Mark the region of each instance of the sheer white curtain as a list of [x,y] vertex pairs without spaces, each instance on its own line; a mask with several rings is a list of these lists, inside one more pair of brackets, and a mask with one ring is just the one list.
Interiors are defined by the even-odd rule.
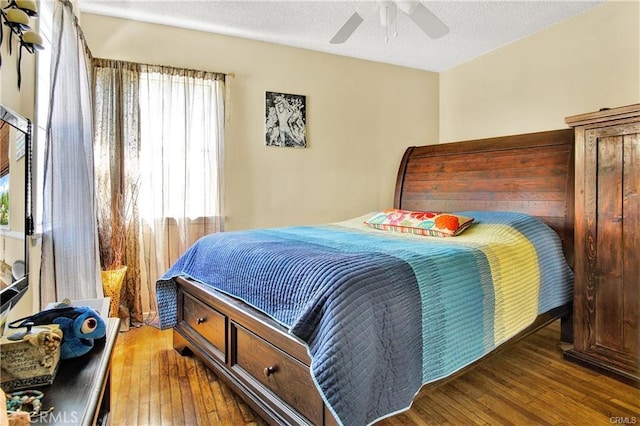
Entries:
[[141,273],[143,280],[148,283],[150,321],[155,319],[155,282],[181,254],[196,240],[206,234],[223,230],[222,179],[224,135],[224,75],[220,74],[156,66],[141,65],[139,79],[140,129],[140,176],[139,211],[142,232],[141,253],[142,260]]
[[52,49],[50,110],[46,137],[43,207],[43,231],[41,273],[41,302],[43,306],[50,302],[65,298],[84,299],[99,297],[103,295],[99,266],[95,207],[92,135],[92,106],[90,76],[91,57],[69,1],[57,0],[54,7]]

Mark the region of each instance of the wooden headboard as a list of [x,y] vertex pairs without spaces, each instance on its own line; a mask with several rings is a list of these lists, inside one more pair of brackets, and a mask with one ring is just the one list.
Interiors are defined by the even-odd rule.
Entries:
[[561,130],[408,148],[403,156],[398,173],[395,192],[394,207],[409,210],[451,211],[479,210],[492,211],[510,211],[526,213],[539,218],[559,234],[569,264],[573,266],[574,150],[574,130]]

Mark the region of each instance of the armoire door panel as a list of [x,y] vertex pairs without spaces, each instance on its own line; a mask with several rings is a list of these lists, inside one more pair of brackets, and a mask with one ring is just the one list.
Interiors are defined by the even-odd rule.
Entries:
[[640,337],[638,320],[640,316],[640,265],[637,254],[640,247],[640,166],[640,134],[624,135],[623,207],[624,217],[622,241],[624,281],[623,300],[623,352],[640,354]]
[[596,213],[595,232],[596,240],[595,287],[595,345],[615,350],[620,350],[622,339],[622,318],[618,313],[622,311],[623,280],[622,259],[622,247],[623,213],[622,209],[623,157],[623,139],[620,135],[609,137],[597,138],[596,162],[596,186],[593,190],[596,194],[596,205],[594,206]]

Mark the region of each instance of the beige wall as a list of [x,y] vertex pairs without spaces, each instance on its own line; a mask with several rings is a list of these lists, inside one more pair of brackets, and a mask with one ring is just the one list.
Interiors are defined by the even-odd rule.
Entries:
[[[87,14],[82,14],[83,31],[94,56],[99,57],[231,73],[229,111],[225,148],[226,226],[228,230],[261,227],[318,223],[341,220],[392,205],[396,171],[406,146],[438,142],[438,74],[254,41]],[[304,149],[266,147],[264,140],[264,91],[272,91],[307,95],[307,113],[308,147]]]
[[22,75],[22,82],[20,91],[17,87],[17,76],[16,67],[18,55],[16,44],[13,44],[12,54],[9,56],[8,47],[8,33],[5,33],[5,38],[0,49],[2,57],[2,65],[0,68],[0,102],[22,116],[33,119],[34,115],[35,63],[35,57],[25,51],[23,52],[21,65]]
[[440,74],[440,142],[566,128],[563,117],[597,110],[603,107],[614,107],[640,102],[640,1],[610,1],[583,14]]

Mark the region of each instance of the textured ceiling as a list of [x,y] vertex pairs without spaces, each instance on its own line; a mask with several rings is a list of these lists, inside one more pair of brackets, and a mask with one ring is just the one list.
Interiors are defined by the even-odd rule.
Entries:
[[297,1],[161,0],[79,0],[80,11],[187,28],[308,49],[431,71],[441,72],[548,27],[601,4],[604,0],[577,1],[571,0],[543,1],[421,1],[424,5],[449,27],[449,33],[436,41],[426,36],[407,15],[399,12],[396,25],[398,36],[393,36],[393,25],[389,29],[389,41],[385,41],[385,28],[376,12],[364,16],[364,21],[344,44],[330,44],[329,41],[356,10],[359,1]]

